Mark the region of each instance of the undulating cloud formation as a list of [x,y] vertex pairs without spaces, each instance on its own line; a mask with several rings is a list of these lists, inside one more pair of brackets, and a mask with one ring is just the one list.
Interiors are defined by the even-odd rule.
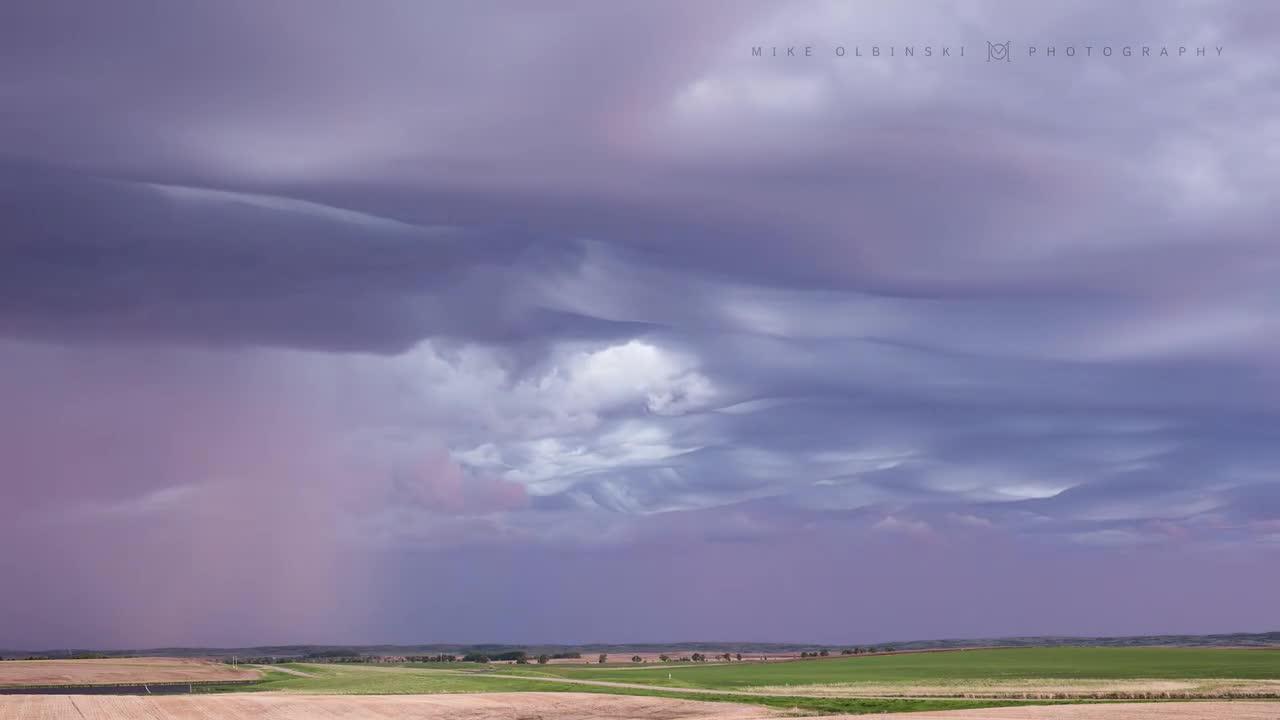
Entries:
[[[1280,554],[1280,10],[1265,3],[806,2],[778,3],[71,2],[52,0],[0,9],[0,648],[309,642],[784,640],[860,642],[1004,634],[1275,630]],[[988,61],[988,42],[1008,41],[1010,59]]]

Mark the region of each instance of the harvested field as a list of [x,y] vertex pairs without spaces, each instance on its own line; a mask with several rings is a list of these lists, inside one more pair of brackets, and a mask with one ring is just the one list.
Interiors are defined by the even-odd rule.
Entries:
[[[524,720],[528,718],[554,718],[564,720],[761,720],[785,717],[782,713],[761,707],[663,698],[562,693],[519,693],[362,696],[243,693],[219,695],[141,696],[0,696],[0,720],[54,720],[62,718],[86,718],[90,720],[163,720],[196,717],[212,720],[246,720],[268,716],[274,720],[307,720],[338,718],[355,720],[397,718],[408,720]],[[1280,702],[1237,701],[1233,702],[1116,703],[1017,707],[937,712],[914,712],[902,717],[917,720],[1271,720],[1280,717]]]
[[0,687],[68,685],[123,684],[180,682],[208,682],[257,679],[261,673],[251,669],[234,667],[221,663],[194,659],[178,658],[147,657],[73,660],[0,661]]
[[1139,704],[1111,703],[1076,705],[1031,706],[953,711],[912,713],[903,717],[912,720],[1274,720],[1280,717],[1280,702],[1236,701],[1232,702],[1176,702]]
[[38,720],[81,717],[95,720],[174,719],[198,717],[214,720],[249,720],[268,716],[274,720],[314,720],[318,718],[433,720],[512,720],[532,718],[555,718],[559,720],[743,720],[778,717],[777,713],[755,706],[700,702],[665,698],[567,693],[518,693],[361,696],[244,693],[219,695],[141,696],[0,696],[0,720]]

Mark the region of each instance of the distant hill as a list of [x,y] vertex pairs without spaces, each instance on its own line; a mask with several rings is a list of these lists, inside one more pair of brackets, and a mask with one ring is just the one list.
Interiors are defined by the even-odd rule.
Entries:
[[1079,646],[1100,647],[1269,647],[1280,646],[1280,632],[1242,633],[1199,635],[1153,635],[1082,637],[1064,636],[1027,636],[975,639],[946,639],[892,643],[895,648],[905,650],[958,648],[988,646],[1023,647]]
[[531,655],[579,652],[585,655],[599,653],[685,651],[710,650],[756,654],[784,654],[826,648],[832,650],[857,646],[877,649],[916,650],[985,647],[1037,647],[1060,646],[1125,647],[1280,647],[1280,632],[1197,635],[1156,635],[1091,637],[1045,636],[920,640],[884,643],[828,643],[683,642],[665,643],[557,645],[453,644],[339,646],[331,645],[291,645],[220,648],[181,647],[108,650],[97,649],[19,650],[0,650],[0,658],[40,657],[154,655],[177,657],[264,657],[297,658],[345,655],[388,656],[428,655],[441,653],[463,655],[474,652],[495,655],[505,652],[523,650]]

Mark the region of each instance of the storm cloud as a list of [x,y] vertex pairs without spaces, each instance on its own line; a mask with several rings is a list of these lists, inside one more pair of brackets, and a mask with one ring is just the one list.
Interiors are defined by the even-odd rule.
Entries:
[[[1262,571],[1280,553],[1280,124],[1280,16],[1259,4],[804,3],[800,4],[277,2],[209,5],[41,3],[0,9],[0,479],[0,564],[24,589],[2,597],[1,646],[403,640],[903,639],[933,635],[1264,630],[1277,580]],[[821,597],[779,619],[779,574],[839,598],[868,578],[861,624]],[[1170,609],[1162,601],[1190,571],[1244,588],[1228,613],[1206,594]],[[675,586],[739,598],[740,612],[695,602],[680,619],[653,612],[655,593]],[[932,579],[968,589],[949,607],[916,604],[927,624],[894,611]],[[88,594],[103,598],[102,611],[59,625],[59,604]],[[1192,47],[1180,57],[1101,55],[1103,45]],[[602,580],[632,591],[602,612],[581,600]],[[964,57],[901,56],[902,46],[965,45]],[[1083,605],[1049,590],[1087,582],[1106,588]],[[813,47],[811,57],[753,56],[752,47]],[[553,588],[533,606],[508,604],[545,577]],[[986,62],[987,41],[1012,40],[1012,61]],[[259,596],[211,590],[253,584]]]

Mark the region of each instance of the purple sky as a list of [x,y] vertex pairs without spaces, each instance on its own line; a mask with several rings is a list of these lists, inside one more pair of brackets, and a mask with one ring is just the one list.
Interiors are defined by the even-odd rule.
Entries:
[[[295,642],[624,642],[715,639],[853,643],[937,637],[1278,630],[1280,617],[1280,8],[1264,2],[567,3],[267,0],[179,3],[41,1],[0,8],[0,648]],[[752,57],[753,45],[802,48],[813,57]],[[988,41],[1008,41],[1012,62],[987,62]]]

